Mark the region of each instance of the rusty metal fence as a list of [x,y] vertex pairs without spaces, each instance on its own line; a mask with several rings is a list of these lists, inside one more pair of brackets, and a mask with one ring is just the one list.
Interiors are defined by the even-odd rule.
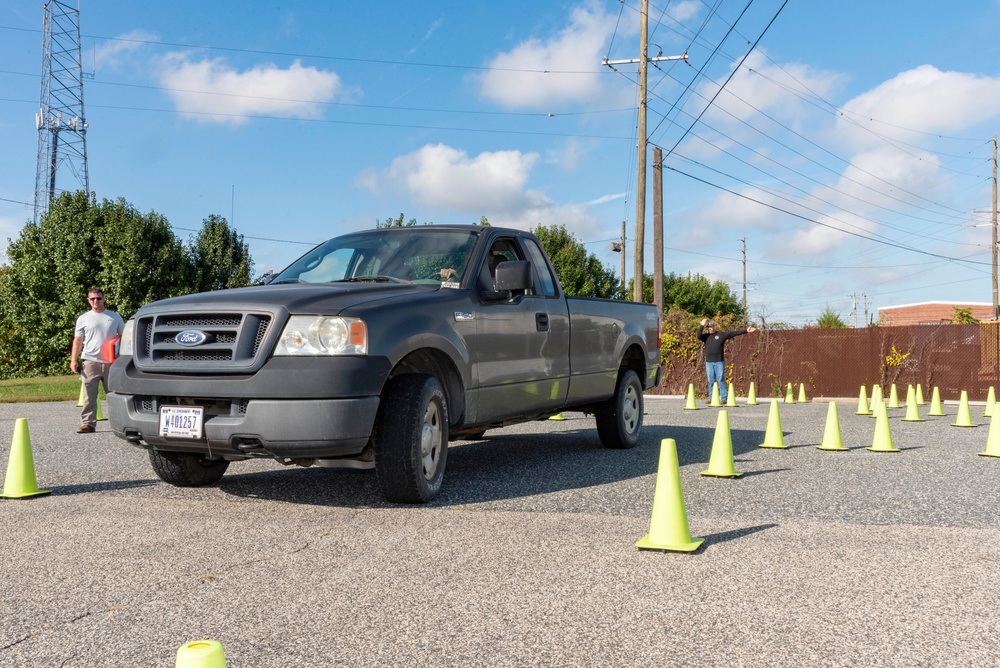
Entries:
[[[745,396],[752,380],[758,397],[783,397],[788,383],[792,383],[797,393],[799,384],[804,384],[809,397],[857,397],[863,384],[869,390],[877,383],[886,391],[893,382],[905,389],[908,384],[921,384],[928,397],[932,387],[938,387],[943,400],[957,400],[964,389],[971,400],[984,400],[990,387],[1000,387],[1000,322],[983,322],[978,324],[960,325],[949,324],[845,329],[816,329],[755,332],[732,339],[726,344],[726,380],[733,383],[738,396]],[[707,395],[703,351],[694,362],[665,358],[665,379],[653,393],[684,394],[691,382],[700,396]]]

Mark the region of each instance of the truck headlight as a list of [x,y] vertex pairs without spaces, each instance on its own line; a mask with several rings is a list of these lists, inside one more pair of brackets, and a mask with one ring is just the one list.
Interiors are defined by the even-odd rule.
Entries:
[[133,346],[135,321],[133,319],[129,319],[125,324],[121,337],[119,347],[119,356],[133,356]]
[[359,355],[367,355],[367,331],[364,323],[361,319],[335,316],[291,316],[286,324],[274,352],[274,356]]

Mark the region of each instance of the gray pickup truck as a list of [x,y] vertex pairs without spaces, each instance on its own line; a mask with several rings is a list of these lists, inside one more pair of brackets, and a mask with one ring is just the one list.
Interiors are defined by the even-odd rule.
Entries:
[[338,237],[315,247],[263,286],[209,292],[156,301],[141,308],[125,326],[120,355],[111,370],[107,400],[109,423],[117,436],[148,449],[153,469],[162,480],[178,486],[202,486],[218,481],[232,461],[265,456],[287,464],[374,468],[383,494],[390,502],[417,503],[433,500],[442,486],[449,440],[481,438],[488,429],[576,410],[594,414],[601,444],[612,449],[637,445],[643,420],[643,390],[660,383],[659,314],[652,305],[599,299],[566,297],[537,238],[523,231],[485,226],[429,226],[371,229]]

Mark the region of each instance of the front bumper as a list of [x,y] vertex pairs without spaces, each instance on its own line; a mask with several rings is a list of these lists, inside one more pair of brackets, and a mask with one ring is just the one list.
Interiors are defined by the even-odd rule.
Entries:
[[107,395],[109,421],[116,436],[131,442],[161,450],[201,453],[231,458],[262,456],[297,458],[334,458],[359,454],[367,443],[371,434],[379,404],[378,396],[340,399],[254,400],[232,404],[227,414],[205,412],[204,421],[204,439],[165,438],[159,435],[159,411],[158,400],[112,392]]

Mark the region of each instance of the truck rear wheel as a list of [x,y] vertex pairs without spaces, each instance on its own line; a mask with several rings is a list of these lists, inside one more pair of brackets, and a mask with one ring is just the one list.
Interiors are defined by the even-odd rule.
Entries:
[[203,458],[196,454],[159,451],[150,449],[149,454],[152,467],[160,479],[172,485],[180,487],[196,487],[209,485],[218,481],[228,469],[229,462],[225,460],[212,460]]
[[375,466],[378,482],[384,497],[391,502],[404,503],[425,503],[436,497],[441,488],[446,464],[448,439],[448,410],[444,392],[438,380],[432,376],[417,374],[405,374],[392,379],[386,389],[378,412],[375,437]]
[[605,447],[615,449],[628,449],[638,445],[643,419],[643,398],[642,387],[638,376],[634,370],[626,369],[619,376],[614,395],[598,407],[595,412],[596,421],[599,438]]

